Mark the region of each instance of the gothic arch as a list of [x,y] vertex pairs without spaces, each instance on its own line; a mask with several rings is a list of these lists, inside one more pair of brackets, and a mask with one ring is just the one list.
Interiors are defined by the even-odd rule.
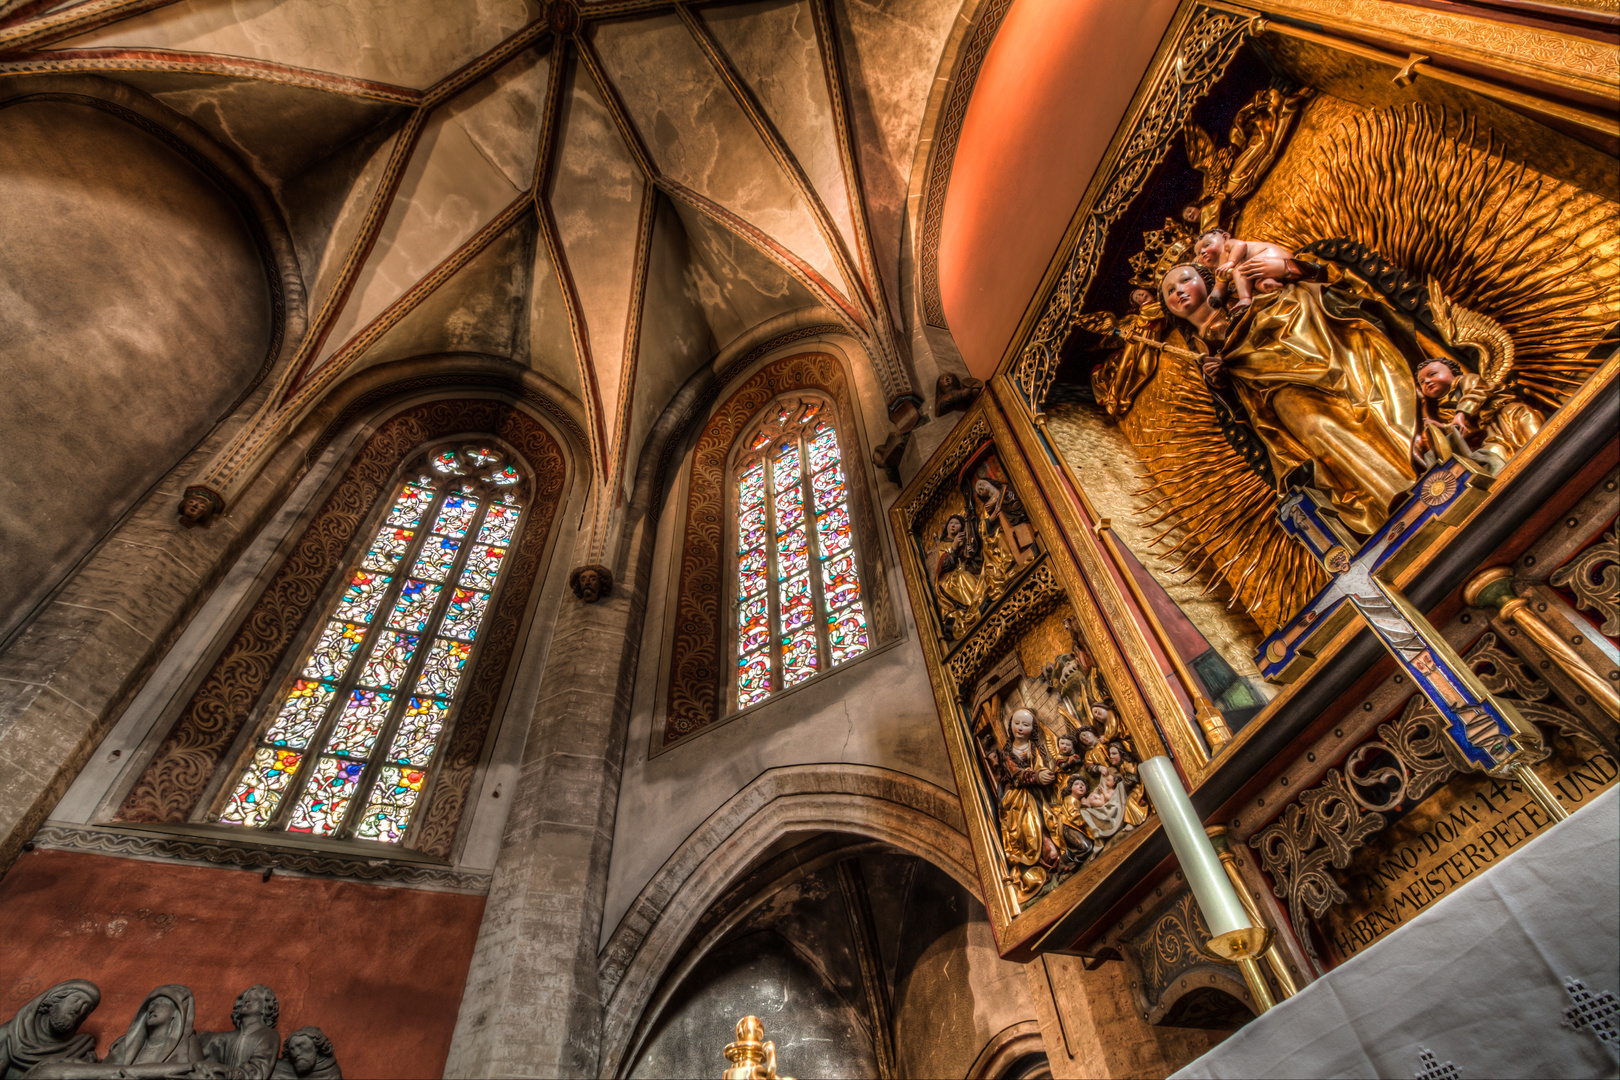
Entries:
[[767,770],[723,805],[697,828],[645,885],[599,956],[599,970],[604,1001],[602,1075],[616,1075],[626,1060],[656,990],[705,913],[761,854],[789,835],[834,832],[864,837],[921,857],[939,867],[976,897],[979,883],[956,795],[915,777],[879,767],[850,765],[803,765]]

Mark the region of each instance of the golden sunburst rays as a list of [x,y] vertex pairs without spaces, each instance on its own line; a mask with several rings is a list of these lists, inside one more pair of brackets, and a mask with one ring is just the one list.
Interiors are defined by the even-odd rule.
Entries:
[[1327,583],[1308,553],[1282,530],[1275,513],[1278,498],[1222,436],[1213,400],[1192,362],[1165,353],[1160,359],[1159,398],[1133,435],[1145,470],[1139,476],[1147,485],[1134,494],[1149,499],[1136,510],[1139,525],[1154,532],[1146,545],[1167,573],[1180,580],[1203,580],[1203,595],[1223,590],[1229,594],[1228,607],[1241,605],[1267,634],[1283,624]]
[[1298,249],[1316,240],[1343,238],[1362,242],[1419,281],[1432,276],[1452,300],[1501,322],[1516,344],[1519,386],[1553,406],[1561,404],[1601,362],[1587,356],[1620,317],[1620,223],[1615,202],[1509,160],[1493,133],[1480,134],[1471,118],[1453,123],[1445,113],[1414,105],[1359,114],[1321,142],[1308,174],[1291,192],[1264,230],[1275,242]]

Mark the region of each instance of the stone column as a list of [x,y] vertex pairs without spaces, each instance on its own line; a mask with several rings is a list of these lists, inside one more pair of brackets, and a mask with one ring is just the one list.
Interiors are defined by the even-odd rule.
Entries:
[[651,529],[641,529],[628,544],[637,573],[617,574],[612,594],[590,605],[564,593],[525,744],[500,851],[446,1066],[447,1077],[595,1077],[598,1071],[603,1007],[598,971],[598,950],[627,724],[644,612]]
[[1159,1027],[1148,1023],[1136,1008],[1120,961],[1106,963],[1094,971],[1086,971],[1080,958],[1053,955],[1038,958],[1025,967],[1053,1078],[1165,1077],[1220,1042],[1227,1033],[1185,1028]]

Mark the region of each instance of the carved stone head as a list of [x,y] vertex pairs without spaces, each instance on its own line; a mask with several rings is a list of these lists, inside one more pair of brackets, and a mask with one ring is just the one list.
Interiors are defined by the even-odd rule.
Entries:
[[57,985],[40,997],[37,1009],[41,1022],[57,1040],[62,1040],[74,1034],[100,1002],[100,990],[93,982],[75,979]]
[[569,581],[570,587],[578,598],[586,604],[593,604],[603,597],[611,594],[613,581],[611,571],[605,566],[597,564],[589,564],[573,569]]
[[330,1040],[318,1026],[307,1026],[296,1030],[285,1038],[283,1049],[283,1057],[292,1067],[294,1074],[299,1077],[338,1076],[334,1049]]
[[266,985],[258,984],[243,991],[236,1000],[232,1013],[232,1023],[239,1031],[247,1020],[253,1019],[267,1028],[275,1028],[279,1020],[279,1001],[274,991]]
[[217,513],[224,508],[219,496],[207,488],[199,487],[188,487],[185,492],[179,511],[180,522],[186,529],[207,523]]

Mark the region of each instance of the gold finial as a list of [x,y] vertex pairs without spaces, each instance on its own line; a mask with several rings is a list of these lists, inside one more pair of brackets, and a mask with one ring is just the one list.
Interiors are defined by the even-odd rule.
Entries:
[[736,1040],[725,1047],[724,1056],[732,1065],[722,1072],[722,1080],[792,1080],[792,1078],[778,1076],[774,1043],[765,1041],[763,1026],[757,1016],[746,1016],[737,1023],[735,1031]]

